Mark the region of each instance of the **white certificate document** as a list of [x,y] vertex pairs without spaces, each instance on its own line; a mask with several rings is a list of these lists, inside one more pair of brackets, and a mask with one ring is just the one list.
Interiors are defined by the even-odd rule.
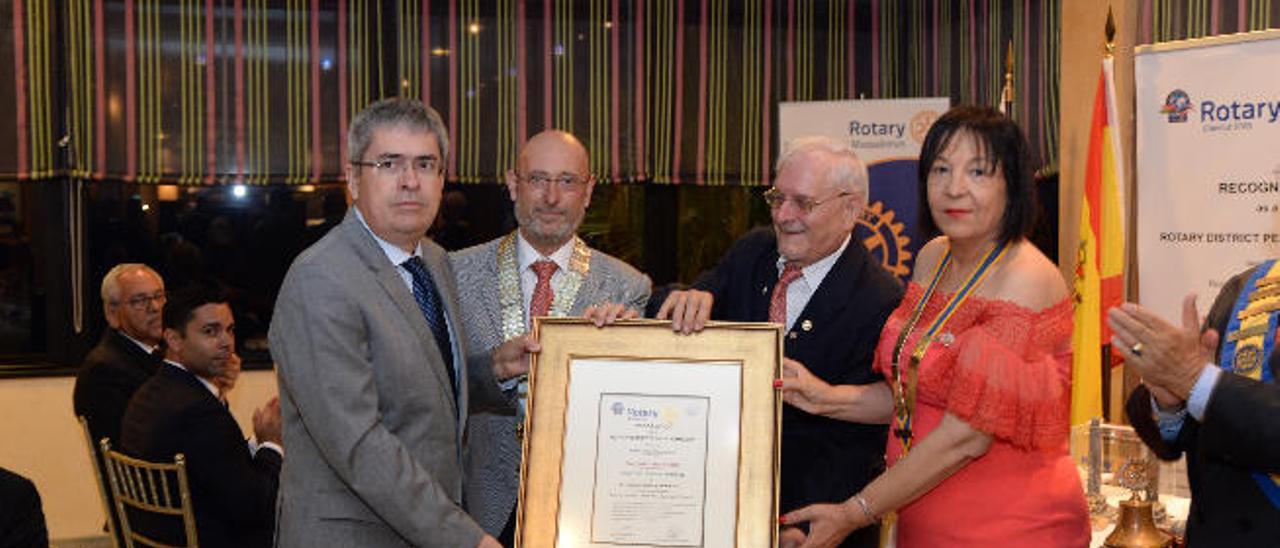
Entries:
[[600,395],[591,536],[592,543],[645,544],[664,546],[698,546],[702,540],[706,474],[709,398],[702,396],[673,396],[605,393]]
[[736,362],[672,362],[591,358],[569,360],[568,422],[565,435],[558,545],[595,547],[634,546],[674,547],[733,546],[735,530],[741,389],[741,364]]

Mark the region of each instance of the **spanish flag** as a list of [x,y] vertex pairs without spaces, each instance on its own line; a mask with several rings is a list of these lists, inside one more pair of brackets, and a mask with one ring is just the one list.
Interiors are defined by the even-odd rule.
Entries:
[[1079,227],[1080,237],[1075,280],[1073,291],[1076,301],[1074,321],[1071,424],[1080,424],[1103,415],[1102,348],[1110,340],[1111,334],[1105,319],[1106,310],[1122,303],[1124,295],[1125,232],[1121,184],[1124,179],[1121,159],[1112,60],[1109,55],[1104,59],[1094,103]]

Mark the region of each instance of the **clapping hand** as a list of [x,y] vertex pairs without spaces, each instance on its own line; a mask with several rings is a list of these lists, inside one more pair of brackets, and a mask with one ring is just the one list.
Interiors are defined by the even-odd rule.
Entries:
[[1108,311],[1108,324],[1113,331],[1112,344],[1136,370],[1162,407],[1173,407],[1185,401],[1204,367],[1211,363],[1218,341],[1218,333],[1211,329],[1202,332],[1194,294],[1190,294],[1183,301],[1181,327],[1170,324],[1150,311],[1134,303],[1126,303]]

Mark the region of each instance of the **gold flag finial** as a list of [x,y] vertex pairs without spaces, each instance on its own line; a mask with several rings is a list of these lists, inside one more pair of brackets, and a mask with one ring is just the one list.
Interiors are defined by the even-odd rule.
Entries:
[[1011,40],[1008,45],[1005,63],[1005,72],[1004,85],[1001,91],[1000,102],[999,106],[1001,112],[1011,116],[1012,108],[1015,98],[1013,82],[1014,66],[1014,42]]
[[1011,39],[1007,48],[1005,67],[1006,77],[1010,79],[1014,69],[1014,44]]
[[1114,50],[1114,44],[1116,29],[1112,8],[1109,5],[1105,29],[1105,34],[1106,38],[1105,45],[1107,55],[1111,55]]

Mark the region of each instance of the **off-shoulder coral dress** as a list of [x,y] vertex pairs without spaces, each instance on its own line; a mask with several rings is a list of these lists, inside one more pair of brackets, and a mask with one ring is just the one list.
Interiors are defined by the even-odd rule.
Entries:
[[[965,301],[937,334],[919,368],[914,434],[916,444],[928,436],[947,412],[994,438],[987,452],[899,511],[897,547],[1026,546],[1088,546],[1090,538],[1087,510],[1079,477],[1068,451],[1071,366],[1072,307],[1070,298],[1037,312],[1010,302],[972,297]],[[886,324],[876,351],[875,368],[889,380],[896,339],[925,291],[914,282]],[[930,299],[904,346],[903,367],[922,333],[951,297],[936,292]],[[890,467],[902,456],[902,441],[890,434],[886,457]]]

